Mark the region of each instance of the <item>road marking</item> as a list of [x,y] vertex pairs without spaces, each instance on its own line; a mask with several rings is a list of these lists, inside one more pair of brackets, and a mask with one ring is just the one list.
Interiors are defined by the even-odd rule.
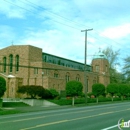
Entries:
[[105,112],[107,113],[102,113],[95,115],[83,117],[71,119],[69,120],[65,120],[54,122],[47,123],[39,125],[37,125],[35,126],[22,129],[20,130],[27,130],[36,128],[46,126],[57,124],[61,123],[74,121],[77,120],[81,120],[86,118],[90,118],[94,117],[108,114],[113,113],[115,112]]
[[[68,120],[64,120],[60,121],[47,123],[39,125],[38,125],[31,127],[20,129],[21,130],[27,130],[36,128],[40,127],[47,126],[51,125],[56,124],[67,122],[76,121],[77,120],[81,120],[87,118],[91,118],[100,116],[104,115],[108,115],[108,114],[120,112],[124,111],[128,111],[130,109],[124,109],[126,110],[115,111],[105,112],[107,113],[102,113],[90,116],[82,117],[72,119]],[[109,130],[109,129],[117,127],[119,125],[115,125],[104,129],[102,130]]]
[[23,130],[27,130],[36,128],[44,126],[52,125],[61,123],[68,122],[68,120],[61,120],[63,121],[52,122],[44,124],[33,126],[35,127],[24,128],[26,129],[20,129]]
[[[85,112],[94,111],[98,109],[92,109],[90,110],[85,110],[81,111],[69,112],[65,113],[57,114],[46,116],[42,116],[31,118],[27,118],[18,120],[14,120],[8,121],[0,122],[0,124],[12,122],[17,122],[24,121],[27,120],[25,121],[29,120],[33,120],[41,118],[49,117],[61,115],[65,114],[63,115],[68,114],[72,113],[70,114],[77,113],[81,113]],[[101,108],[97,110],[99,110],[103,109],[107,109],[106,108]],[[116,108],[114,107],[107,107],[108,110],[108,108]]]
[[47,116],[41,116],[41,117],[29,118],[17,120],[11,121],[14,122],[18,122],[28,120],[32,120],[36,119],[45,118]]
[[95,115],[83,117],[71,119],[68,121],[81,120],[82,119],[95,117],[108,114],[113,113],[115,112],[105,112],[107,113],[102,113]]
[[[18,120],[14,120],[8,121],[0,122],[0,124],[12,122],[18,122],[28,120],[34,120],[40,118],[50,117],[59,115],[63,115],[63,113],[59,114],[56,114],[47,116],[43,116],[31,118],[27,118]],[[87,110],[81,111],[76,112],[78,111],[74,112],[64,113],[65,116],[65,114],[76,113],[80,113],[90,111],[94,111],[95,109],[91,110]]]
[[25,121],[29,120],[33,120],[36,119],[45,118],[47,116],[40,116],[42,117],[29,118],[28,118],[17,120],[10,121],[0,122],[0,124],[12,122],[17,122],[23,121],[27,120]]
[[35,126],[38,127],[47,126],[50,125],[57,124],[65,122],[68,122],[68,120],[63,120],[61,121],[54,122],[43,124]]
[[54,110],[47,111],[33,112],[26,113],[22,114],[24,113],[20,114],[8,115],[7,116],[3,115],[5,116],[2,115],[0,119],[0,120],[3,119],[7,118],[18,117],[31,116],[33,114],[34,115],[45,114],[50,113],[48,114],[52,113],[57,112],[69,111],[73,109],[74,110],[80,110],[85,108],[90,109],[95,109],[95,110],[108,106],[109,107],[110,106],[114,106],[116,108],[117,107],[121,107],[122,105],[120,104],[123,104],[123,106],[130,106],[129,102],[122,103],[120,101],[119,103],[109,104],[102,105],[104,104],[100,105],[92,106],[79,107],[71,108],[62,109]]
[[107,130],[117,127],[119,125],[115,125],[113,126],[112,126],[102,129],[103,130]]

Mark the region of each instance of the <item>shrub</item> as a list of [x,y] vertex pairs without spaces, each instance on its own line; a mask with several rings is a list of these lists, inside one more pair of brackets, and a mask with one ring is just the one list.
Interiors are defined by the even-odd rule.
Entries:
[[6,90],[6,82],[4,78],[2,77],[0,77],[0,99],[4,94],[4,93]]
[[27,86],[19,86],[17,92],[20,93],[30,95],[32,99],[36,98],[36,96],[40,96],[42,92],[43,93],[44,92],[44,88],[41,86],[29,85],[25,85]]
[[66,92],[67,96],[71,96],[73,100],[72,99],[72,104],[74,107],[74,97],[77,96],[81,96],[82,95],[82,91],[83,87],[82,83],[78,81],[69,81],[66,85]]
[[94,95],[95,95],[97,99],[97,104],[98,102],[98,98],[99,96],[104,94],[105,92],[105,86],[104,85],[100,83],[95,83],[97,84],[93,84],[92,87],[92,91]]
[[53,99],[54,98],[55,98],[59,96],[59,94],[55,89],[51,89],[49,90]]

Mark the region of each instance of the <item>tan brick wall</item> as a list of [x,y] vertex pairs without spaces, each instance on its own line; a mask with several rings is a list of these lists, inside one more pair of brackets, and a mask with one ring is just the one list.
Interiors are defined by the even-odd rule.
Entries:
[[[3,77],[6,78],[7,84],[7,90],[5,94],[5,97],[18,97],[22,95],[16,93],[18,86],[25,85],[40,85],[47,89],[54,88],[58,91],[63,90],[65,90],[66,84],[66,74],[68,73],[70,77],[70,80],[76,80],[76,76],[78,75],[80,80],[82,83],[84,87],[83,91],[85,91],[84,80],[84,72],[82,71],[75,71],[74,69],[67,67],[55,64],[43,62],[42,59],[42,49],[28,45],[20,45],[14,46],[13,45],[6,48],[0,50],[0,63],[3,63],[3,57],[5,56],[7,59],[7,64],[9,64],[9,55],[12,54],[13,54],[13,64],[15,65],[15,61],[16,54],[17,55],[19,55],[19,64],[23,67],[20,67],[18,72],[15,71],[15,67],[16,66],[13,67],[13,71],[11,74],[9,71],[9,66],[6,67],[7,69],[6,73],[3,73],[3,68],[2,64],[0,67],[0,71]],[[86,71],[87,75],[86,79],[88,79],[88,89],[89,93],[92,89],[92,86],[95,81],[97,82],[98,81],[106,85],[110,82],[109,79],[109,72],[106,72],[104,77],[101,72],[104,72],[106,68],[106,64],[109,68],[108,64],[109,65],[107,60],[93,60],[92,63],[93,68],[93,72],[87,72]],[[95,65],[100,65],[100,72],[98,73],[95,72]],[[34,73],[34,68],[38,68],[38,74]],[[16,77],[12,78],[13,79],[6,77],[9,75],[13,75]],[[54,77],[54,75],[55,71],[58,75],[58,77]],[[42,72],[44,72],[44,75],[42,75]]]
[[99,78],[99,82],[105,85],[106,87],[110,82],[109,68],[109,65],[108,60],[104,59],[96,59],[92,60],[93,73],[94,72],[96,72],[96,65],[99,65],[99,73],[98,71]]

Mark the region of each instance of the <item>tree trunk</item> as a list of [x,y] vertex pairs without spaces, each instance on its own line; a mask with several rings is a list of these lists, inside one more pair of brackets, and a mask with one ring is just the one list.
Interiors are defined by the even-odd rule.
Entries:
[[97,104],[98,102],[98,96],[97,98]]
[[113,101],[113,95],[112,97],[112,103]]
[[2,107],[3,103],[3,99],[0,98],[0,109]]
[[121,99],[123,102],[123,96],[122,94]]
[[74,106],[74,97],[72,97],[72,106]]

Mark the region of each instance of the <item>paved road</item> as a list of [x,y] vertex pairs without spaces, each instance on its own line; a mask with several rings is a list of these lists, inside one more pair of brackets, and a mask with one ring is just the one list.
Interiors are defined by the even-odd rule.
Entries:
[[130,102],[125,102],[127,103],[121,103],[105,105],[94,106],[80,107],[75,107],[62,109],[54,110],[43,111],[26,113],[20,114],[11,115],[1,116],[0,119],[0,130],[118,130],[117,124],[119,119],[122,118],[126,121],[130,120]]

